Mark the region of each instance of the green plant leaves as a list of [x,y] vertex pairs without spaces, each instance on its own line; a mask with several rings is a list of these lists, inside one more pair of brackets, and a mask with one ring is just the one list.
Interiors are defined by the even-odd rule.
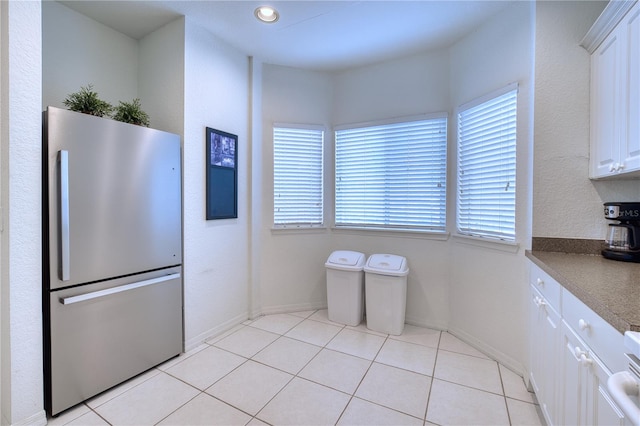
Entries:
[[141,102],[138,97],[131,102],[125,102],[119,101],[119,105],[114,107],[107,102],[100,99],[97,93],[93,90],[93,86],[90,83],[87,87],[83,87],[77,92],[70,94],[62,103],[71,110],[100,117],[110,117],[115,120],[136,125],[148,127],[150,122],[148,114],[141,109]]
[[120,101],[118,106],[114,108],[114,112],[112,116],[113,119],[124,122],[149,127],[149,115],[141,109],[141,104],[140,99],[136,98],[130,103]]
[[70,94],[62,103],[71,110],[100,117],[107,115],[108,117],[113,108],[112,105],[105,101],[101,100],[98,96],[97,92],[93,91],[93,87],[91,84],[86,87],[81,87],[80,91]]

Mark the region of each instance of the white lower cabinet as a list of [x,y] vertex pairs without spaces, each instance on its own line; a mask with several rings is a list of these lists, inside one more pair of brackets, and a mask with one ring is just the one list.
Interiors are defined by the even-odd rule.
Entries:
[[555,308],[550,303],[532,284],[530,293],[531,299],[530,315],[531,325],[531,353],[530,382],[538,398],[542,412],[548,425],[559,424],[554,416],[557,411],[557,404],[556,377],[558,373],[558,367],[557,356],[560,339],[560,316]]
[[607,380],[612,371],[621,371],[625,368],[623,335],[615,329],[534,264],[530,264],[530,384],[535,392],[543,414],[548,425],[625,425],[624,415],[611,398],[607,389]]
[[624,417],[621,411],[611,399],[606,387],[607,380],[611,373],[603,363],[563,320],[562,323],[562,346],[560,392],[561,406],[559,423],[565,425],[624,425]]
[[581,364],[583,347],[582,349],[579,341],[573,332],[564,323],[561,329],[562,333],[562,345],[561,368],[562,374],[559,376],[561,385],[560,392],[561,405],[564,408],[559,413],[561,424],[572,425],[586,424],[585,419],[587,380],[586,371]]

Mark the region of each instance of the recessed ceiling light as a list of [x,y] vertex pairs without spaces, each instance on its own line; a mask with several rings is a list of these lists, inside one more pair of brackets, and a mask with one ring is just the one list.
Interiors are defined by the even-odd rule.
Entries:
[[277,11],[273,8],[269,6],[262,6],[255,9],[254,14],[256,18],[263,22],[268,23],[274,23],[279,19],[279,15]]

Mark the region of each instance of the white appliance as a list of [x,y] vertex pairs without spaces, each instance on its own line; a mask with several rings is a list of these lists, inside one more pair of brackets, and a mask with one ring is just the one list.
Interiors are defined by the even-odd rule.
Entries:
[[625,346],[628,353],[625,354],[629,361],[629,367],[627,371],[617,372],[610,377],[607,382],[607,386],[611,396],[625,415],[627,422],[635,426],[640,425],[640,332],[626,331],[624,337]]
[[182,323],[181,144],[179,135],[57,108],[49,107],[44,115],[43,157],[43,296],[45,359],[45,402],[48,413],[54,415],[181,353],[183,345]]

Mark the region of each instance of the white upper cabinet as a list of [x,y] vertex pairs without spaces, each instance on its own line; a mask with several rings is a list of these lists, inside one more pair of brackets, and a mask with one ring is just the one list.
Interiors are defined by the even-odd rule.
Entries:
[[[595,179],[611,177],[640,177],[640,3],[630,2],[610,2],[611,8],[615,7],[618,14],[613,14],[609,6],[605,10],[583,42],[583,46],[592,52],[591,63],[591,115],[590,178]],[[611,26],[618,22],[608,31],[602,21]],[[596,39],[606,33],[602,41]]]
[[625,115],[625,121],[626,137],[623,141],[622,146],[623,161],[631,165],[635,170],[640,169],[640,2],[631,11],[624,21],[625,39],[625,45],[626,49],[624,56],[626,59],[625,75],[626,91],[624,92],[626,104]]

